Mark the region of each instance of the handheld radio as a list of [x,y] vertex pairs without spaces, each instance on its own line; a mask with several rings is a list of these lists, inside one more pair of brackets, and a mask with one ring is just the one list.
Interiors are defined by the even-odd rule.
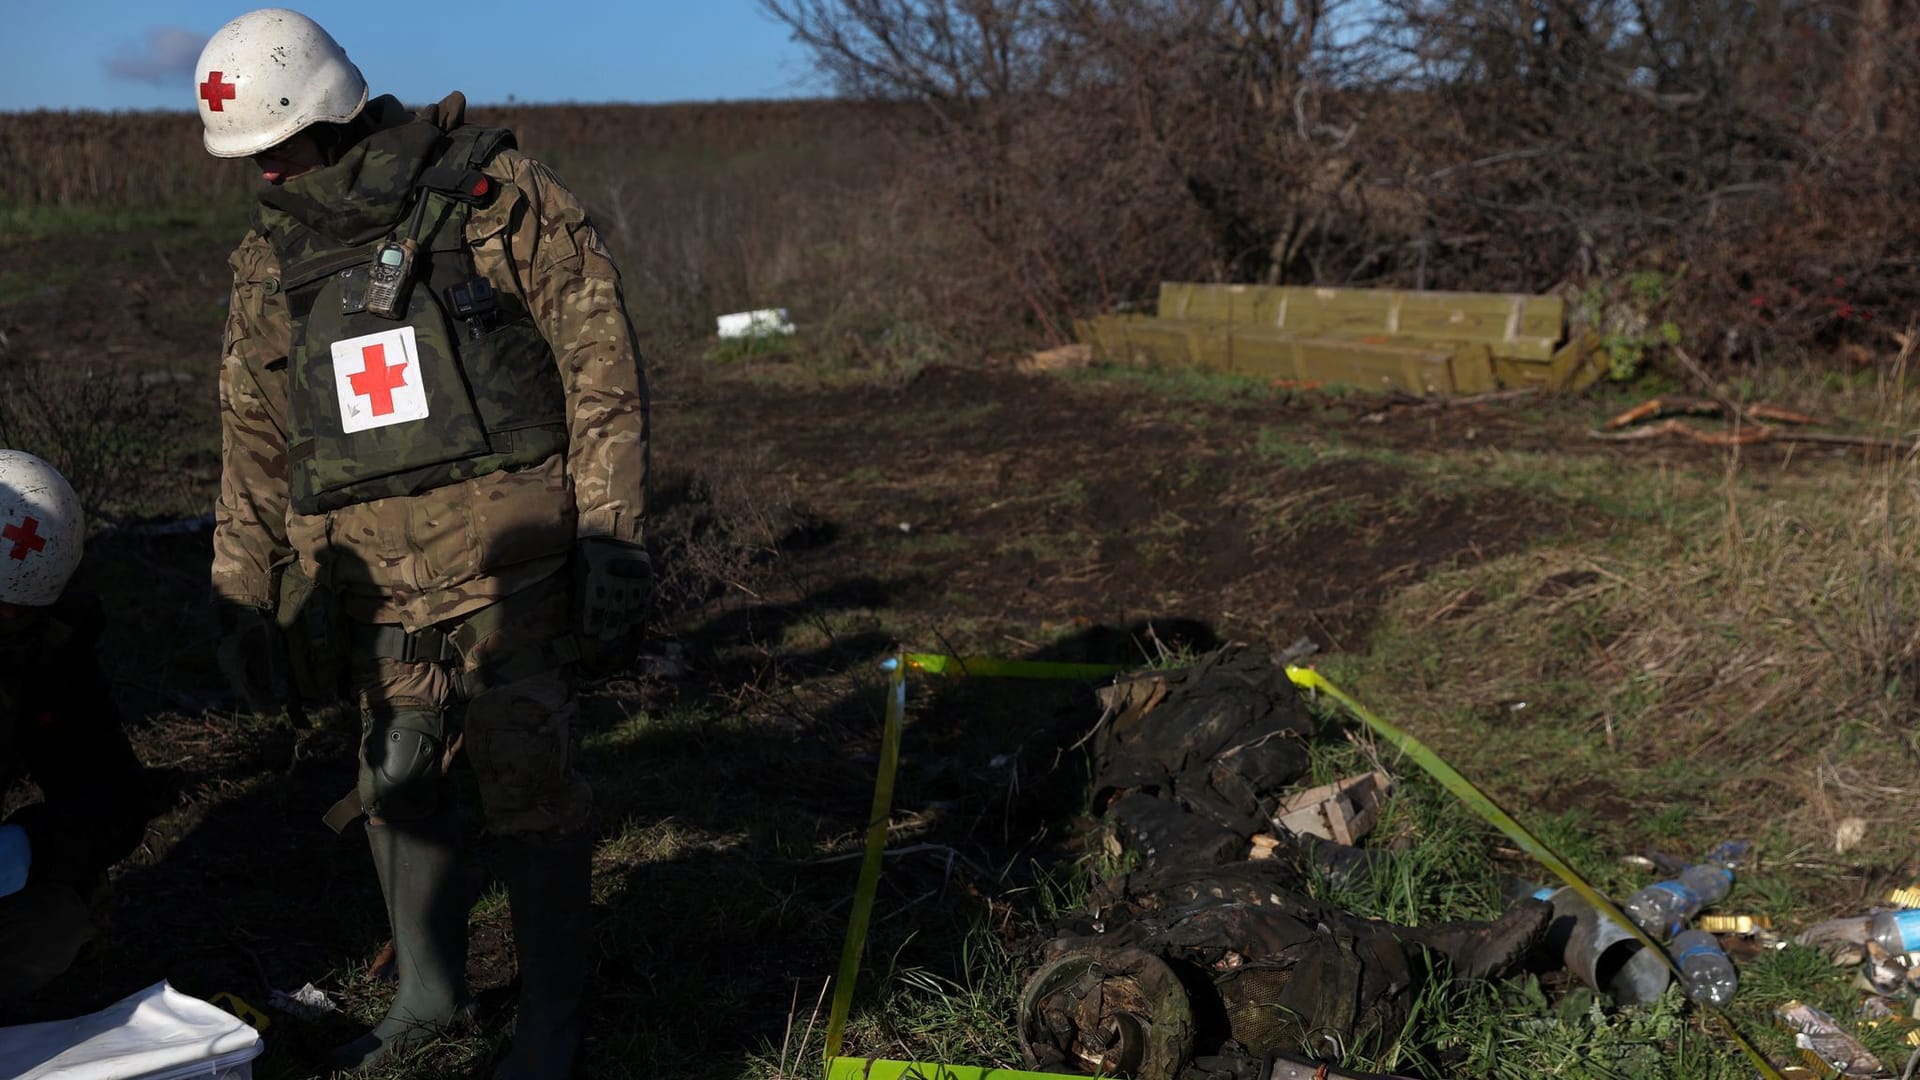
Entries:
[[405,316],[412,274],[415,249],[415,242],[410,237],[399,241],[383,243],[377,250],[370,271],[365,310],[382,317],[397,320]]

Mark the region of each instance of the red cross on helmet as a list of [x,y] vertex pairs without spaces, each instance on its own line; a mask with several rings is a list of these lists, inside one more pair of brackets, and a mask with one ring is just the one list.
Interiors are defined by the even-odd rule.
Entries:
[[217,30],[202,51],[195,69],[195,94],[204,129],[202,142],[213,156],[228,158],[246,157],[267,150],[313,123],[349,121],[361,111],[367,100],[367,82],[337,42],[311,18],[290,10],[269,7],[244,14]]
[[58,599],[81,559],[85,519],[78,497],[62,475],[39,457],[18,450],[0,450],[0,603],[44,607]]

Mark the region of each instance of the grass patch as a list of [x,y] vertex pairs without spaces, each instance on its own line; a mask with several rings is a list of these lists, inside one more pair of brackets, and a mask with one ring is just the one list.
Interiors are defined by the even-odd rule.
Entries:
[[1057,376],[1073,384],[1107,384],[1145,391],[1170,402],[1224,405],[1280,399],[1289,396],[1289,392],[1272,387],[1266,380],[1193,368],[1166,368],[1096,364],[1084,368],[1064,370]]

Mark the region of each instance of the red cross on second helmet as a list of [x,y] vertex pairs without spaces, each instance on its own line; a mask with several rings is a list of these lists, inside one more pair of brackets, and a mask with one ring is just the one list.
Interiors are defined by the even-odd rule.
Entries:
[[31,516],[24,516],[19,524],[10,523],[0,530],[0,539],[11,545],[6,557],[23,561],[31,555],[44,550],[47,542],[45,537],[39,533],[39,521]]

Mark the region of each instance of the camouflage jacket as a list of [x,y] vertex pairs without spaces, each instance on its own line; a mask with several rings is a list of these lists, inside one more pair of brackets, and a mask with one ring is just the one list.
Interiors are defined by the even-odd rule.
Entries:
[[[212,577],[216,598],[262,608],[275,606],[275,568],[296,557],[310,578],[331,582],[346,615],[360,622],[399,622],[410,630],[462,615],[548,577],[565,565],[575,538],[602,537],[639,541],[649,467],[645,381],[613,260],[578,200],[547,167],[514,150],[505,150],[483,168],[498,188],[491,201],[471,211],[465,234],[475,267],[500,293],[521,298],[554,353],[566,399],[568,450],[534,467],[473,477],[414,496],[376,499],[312,515],[291,508],[287,481],[288,359],[294,330],[272,245],[259,231],[250,231],[230,258],[234,279],[221,368],[222,478],[216,513]],[[455,95],[441,104],[436,119],[449,130],[460,122],[463,103]],[[368,103],[368,111],[398,109],[391,98]]]

